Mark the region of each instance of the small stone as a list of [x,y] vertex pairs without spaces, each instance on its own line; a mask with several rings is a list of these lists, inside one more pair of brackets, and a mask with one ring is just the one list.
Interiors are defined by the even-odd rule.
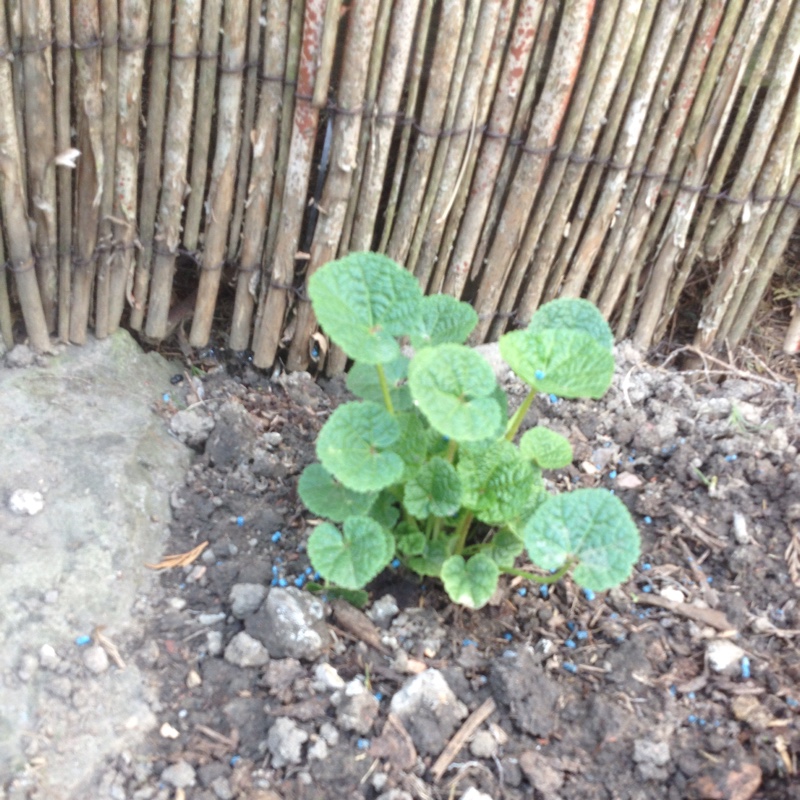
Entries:
[[388,628],[394,618],[399,612],[399,608],[396,600],[390,593],[377,599],[367,611],[367,616],[378,626],[384,629]]
[[643,780],[664,781],[668,778],[668,773],[665,767],[670,761],[670,751],[669,744],[663,740],[658,742],[647,739],[637,739],[634,743],[633,759],[637,764],[637,773]]
[[41,492],[22,489],[18,489],[11,494],[8,503],[9,510],[13,513],[20,515],[27,515],[32,516],[42,511],[44,507],[44,498]]
[[229,780],[224,776],[220,776],[211,782],[210,787],[214,792],[216,796],[220,800],[232,800],[235,796]]
[[746,517],[740,511],[735,511],[733,514],[733,530],[734,538],[739,545],[748,545],[752,541],[748,530]]
[[208,613],[200,614],[197,619],[200,625],[213,625],[222,622],[226,619],[226,615],[223,611],[218,613]]
[[553,766],[548,758],[535,750],[527,750],[519,758],[519,765],[530,783],[539,792],[546,797],[554,796],[564,783],[564,773]]
[[209,656],[219,656],[223,651],[223,636],[221,631],[210,631],[206,633],[206,644]]
[[267,738],[267,747],[272,757],[272,767],[277,768],[290,764],[300,764],[302,755],[302,746],[309,738],[308,734],[293,720],[287,717],[278,717],[269,730]]
[[225,650],[224,657],[226,661],[240,667],[258,667],[267,664],[269,660],[269,655],[264,645],[243,630],[232,638]]
[[83,654],[83,662],[87,669],[91,672],[98,675],[106,671],[110,665],[107,653],[100,645],[94,645],[87,648]]
[[196,783],[196,771],[187,761],[181,760],[163,770],[160,776],[161,781],[174,787],[180,789],[194,786]]
[[9,350],[6,354],[6,363],[9,368],[24,368],[33,365],[35,361],[35,353],[28,345],[22,344],[18,344]]
[[672,602],[679,603],[685,602],[686,599],[684,594],[677,587],[667,586],[658,591],[660,596]]
[[469,787],[461,796],[461,800],[494,800],[491,796],[485,793],[480,791],[474,787]]
[[37,658],[31,654],[24,654],[20,660],[20,665],[16,675],[24,682],[28,681],[37,673],[39,666],[39,662]]
[[377,798],[377,800],[414,800],[414,797],[407,791],[397,788],[393,788],[381,794]]
[[185,409],[177,412],[170,420],[170,430],[180,441],[190,447],[198,447],[205,443],[215,426],[214,418],[199,409]]
[[180,611],[186,608],[187,602],[184,598],[174,597],[168,599],[167,603],[170,608],[177,611]]
[[266,588],[262,584],[248,583],[239,583],[232,586],[230,591],[229,598],[231,605],[231,613],[238,619],[242,619],[256,612],[261,605],[266,595]]
[[186,682],[187,688],[191,689],[200,686],[202,683],[202,679],[199,673],[195,670],[190,670],[187,675]]
[[341,729],[347,731],[354,731],[363,735],[370,732],[378,714],[380,705],[378,700],[366,688],[361,680],[355,678],[346,685],[342,698],[337,710],[337,721]]
[[246,618],[245,625],[247,632],[264,644],[271,657],[278,659],[286,657],[311,661],[317,660],[330,646],[332,641],[325,619],[324,605],[318,600],[294,587],[283,588],[275,587],[270,590],[264,602],[256,613]]
[[162,738],[171,739],[176,739],[180,737],[180,732],[173,726],[170,723],[166,722],[162,724],[159,730],[159,733]]
[[314,688],[318,688],[321,691],[336,691],[345,688],[345,682],[336,669],[328,663],[321,663],[316,666],[314,672],[315,681]]
[[324,739],[318,738],[308,749],[307,754],[308,760],[324,760],[328,757],[329,751],[328,745]]
[[48,644],[43,644],[39,651],[39,664],[45,669],[52,670],[56,670],[60,663],[60,660],[54,648]]
[[459,701],[447,683],[442,673],[434,669],[428,669],[406,682],[391,700],[391,711],[399,717],[408,731],[418,751],[425,754],[438,755],[468,712],[466,706]]
[[59,591],[56,589],[51,589],[44,593],[44,602],[47,604],[52,605],[58,602],[59,596]]
[[498,750],[498,742],[489,730],[479,730],[474,735],[470,744],[470,751],[474,757],[487,759],[496,757]]
[[339,731],[333,723],[326,721],[320,726],[319,733],[320,735],[330,747],[335,747],[339,741]]
[[709,665],[715,672],[722,673],[731,672],[738,669],[741,659],[745,654],[745,651],[728,639],[714,639],[708,643],[706,650],[706,659]]

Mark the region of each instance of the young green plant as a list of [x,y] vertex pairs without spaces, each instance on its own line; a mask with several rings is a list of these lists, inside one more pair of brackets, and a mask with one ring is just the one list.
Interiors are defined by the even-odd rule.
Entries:
[[[361,590],[396,558],[419,575],[440,578],[451,600],[478,609],[493,595],[501,574],[519,575],[540,583],[553,583],[569,572],[577,584],[598,592],[625,581],[639,553],[639,534],[625,506],[613,494],[601,489],[580,489],[554,496],[545,490],[541,470],[564,467],[573,460],[569,440],[548,428],[534,427],[515,441],[523,419],[538,391],[568,398],[600,398],[610,386],[614,367],[611,330],[596,308],[585,300],[558,299],[539,308],[527,329],[506,333],[499,342],[501,356],[531,389],[518,410],[509,418],[507,400],[487,360],[463,344],[478,321],[473,308],[447,295],[423,296],[415,277],[387,257],[372,253],[353,253],[318,270],[309,280],[309,293],[322,329],[354,362],[346,384],[359,400],[339,405],[321,430],[316,448],[319,461],[305,469],[299,481],[299,495],[311,513],[330,520],[316,526],[307,544],[311,564],[328,583],[349,591]],[[522,552],[547,575],[516,569],[515,562]],[[413,359],[401,353],[400,337],[411,342]]]

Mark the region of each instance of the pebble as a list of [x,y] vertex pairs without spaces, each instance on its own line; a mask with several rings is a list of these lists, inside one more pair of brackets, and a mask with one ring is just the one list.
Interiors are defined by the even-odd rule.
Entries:
[[735,511],[733,515],[733,532],[734,538],[739,545],[746,545],[750,543],[751,539],[747,526],[747,522],[745,517],[740,511]]
[[478,730],[475,734],[470,743],[470,751],[475,758],[493,758],[497,755],[498,749],[498,742],[489,730]]
[[392,621],[400,611],[396,599],[390,594],[386,594],[376,600],[366,612],[368,617],[378,626],[385,629],[389,627]]
[[214,417],[198,409],[179,410],[170,420],[170,430],[180,441],[190,447],[198,447],[206,442],[215,425]]
[[83,662],[86,668],[94,674],[98,675],[103,673],[109,668],[110,664],[108,656],[105,650],[99,645],[94,645],[87,648],[83,653]]
[[161,781],[174,787],[180,789],[194,786],[196,783],[196,775],[195,770],[187,761],[181,760],[163,770],[160,776]]
[[206,643],[208,654],[212,656],[218,656],[222,654],[223,650],[223,639],[222,632],[218,631],[210,631],[206,633]]
[[199,673],[195,670],[190,670],[188,674],[187,673],[186,684],[187,688],[191,689],[200,686],[202,683],[202,679]]
[[309,738],[308,733],[304,730],[293,720],[287,717],[278,717],[269,730],[267,738],[267,747],[272,757],[271,764],[275,769],[289,764],[300,764],[302,755],[302,746]]
[[222,622],[226,619],[226,615],[223,611],[219,613],[211,614],[210,613],[200,614],[198,617],[198,622],[202,625],[213,625]]
[[180,732],[173,726],[170,723],[166,722],[162,724],[159,730],[159,733],[162,738],[171,739],[176,739],[180,737]]
[[372,728],[379,711],[380,704],[373,694],[367,690],[363,682],[356,678],[347,683],[337,710],[337,723],[342,730],[349,731],[354,731],[360,734],[368,734]]
[[681,590],[673,586],[668,586],[661,589],[658,593],[660,596],[672,602],[679,603],[685,602],[685,596]]
[[494,800],[491,796],[485,793],[480,791],[474,787],[469,787],[461,796],[461,800]]
[[20,515],[27,515],[32,516],[42,511],[44,507],[44,498],[41,492],[22,489],[18,489],[11,494],[8,503],[8,507],[11,512]]
[[243,631],[233,637],[226,648],[224,654],[225,660],[234,665],[245,668],[262,666],[268,663],[270,657],[268,652],[262,643]]
[[235,796],[229,780],[224,776],[220,776],[211,782],[210,787],[214,792],[216,796],[219,800],[232,800]]
[[336,726],[332,722],[326,721],[320,726],[319,733],[320,735],[330,747],[335,747],[339,741],[339,732]]
[[743,649],[728,639],[714,639],[708,643],[706,650],[706,659],[711,669],[718,673],[724,673],[733,670],[738,670],[742,657],[746,654]]
[[336,669],[328,663],[320,663],[315,667],[314,672],[315,681],[314,688],[318,688],[323,691],[336,691],[345,688],[345,682]]
[[324,739],[318,738],[313,744],[309,746],[307,753],[308,760],[316,760],[323,761],[328,757],[329,753],[328,745]]
[[187,602],[185,599],[177,597],[173,597],[168,599],[167,604],[172,610],[180,611],[187,607]]
[[39,664],[45,669],[52,670],[56,670],[60,663],[60,660],[54,648],[48,644],[41,645],[39,652]]
[[231,613],[238,619],[242,619],[256,612],[263,602],[266,595],[266,588],[263,584],[249,583],[237,583],[231,587],[229,598],[231,605]]

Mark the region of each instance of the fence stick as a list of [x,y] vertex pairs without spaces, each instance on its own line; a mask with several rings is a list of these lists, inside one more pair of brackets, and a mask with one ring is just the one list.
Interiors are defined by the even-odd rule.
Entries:
[[75,103],[77,119],[77,148],[81,153],[77,167],[76,206],[76,265],[73,273],[72,302],[70,316],[70,341],[82,345],[86,340],[94,279],[97,266],[95,248],[97,241],[100,206],[102,199],[105,169],[114,167],[105,164],[103,145],[103,109],[101,71],[102,50],[97,45],[100,35],[100,24],[97,0],[74,0],[72,7],[73,35],[76,47],[74,58],[76,73],[75,87],[76,91]]
[[258,68],[261,40],[261,26],[259,21],[262,9],[261,0],[251,0],[248,28],[247,61],[242,120],[242,142],[240,148],[237,172],[235,197],[229,234],[228,253],[228,261],[234,261],[238,253],[242,234],[242,225],[249,178],[252,153],[251,138],[256,111],[256,100]]
[[[344,113],[336,116],[334,122],[330,166],[320,202],[320,216],[315,229],[306,276],[306,281],[317,269],[336,256],[355,169],[362,119],[359,113]],[[370,55],[378,8],[378,0],[362,0],[350,7],[353,18],[350,23],[344,51],[339,93],[336,103],[347,112],[359,109],[363,102]],[[316,322],[310,302],[302,298],[297,307],[297,321],[287,360],[287,368],[291,370],[305,369],[309,362],[309,350]]]
[[318,122],[319,110],[311,104],[321,43],[325,0],[306,0],[302,36],[302,54],[298,73],[297,98],[292,129],[292,135],[285,187],[274,254],[272,258],[270,284],[256,323],[254,338],[254,365],[264,368],[271,366],[275,359],[283,327],[289,292],[294,278],[294,263],[301,229]]
[[141,201],[139,211],[139,237],[143,247],[138,254],[133,288],[130,327],[135,330],[142,329],[149,285],[161,171],[162,150],[167,92],[167,81],[161,76],[168,75],[171,21],[171,0],[157,0],[153,5],[153,21],[152,25],[147,112],[148,123],[146,127],[144,170],[141,187]]
[[585,48],[594,7],[594,0],[571,0],[565,6],[544,88],[535,108],[524,151],[520,154],[519,161],[488,257],[488,263],[482,279],[474,305],[481,318],[471,336],[473,343],[483,341],[491,323],[491,314],[495,311],[504,283],[517,251],[521,237],[550,157],[551,150],[557,138],[573,91]]
[[57,213],[55,167],[55,128],[52,91],[53,83],[51,39],[52,27],[49,3],[43,3],[38,0],[25,0],[21,4],[25,82],[25,129],[28,166],[28,186],[30,198],[30,213],[33,225],[36,257],[36,269],[45,318],[50,332],[56,329],[57,292]]
[[240,117],[240,110],[247,39],[247,6],[243,3],[227,2],[224,12],[223,48],[220,64],[220,76],[215,154],[208,196],[209,212],[206,225],[197,300],[189,340],[193,347],[204,347],[209,339],[224,263],[226,242],[229,228],[238,155],[242,136]]
[[112,268],[110,282],[109,333],[113,333],[119,326],[124,309],[126,296],[132,287],[134,263],[133,245],[137,240],[137,225],[138,179],[141,101],[144,57],[150,12],[150,0],[120,0],[120,34],[118,110],[113,216],[114,238]]
[[[693,156],[688,163],[681,180],[688,187],[700,186],[705,180],[707,170],[732,107],[732,102],[770,9],[767,3],[763,5],[748,4],[733,42],[727,53],[719,82],[716,87],[693,149]],[[675,275],[669,297],[665,300],[675,262],[679,254],[686,246],[686,239],[698,198],[697,192],[687,188],[677,191],[656,260],[650,271],[643,301],[647,313],[640,316],[634,335],[634,342],[641,348],[649,347],[655,329],[665,306],[667,319],[671,318],[675,307],[673,298],[679,295],[689,271]]]
[[[11,62],[14,102],[13,106],[17,131],[17,138],[22,160],[20,164],[21,176],[21,187],[26,206],[29,200],[28,193],[28,184],[25,129],[25,83],[24,62],[23,58],[12,58]],[[7,33],[12,53],[20,53],[23,46],[23,40],[21,4],[17,3],[8,4],[8,24]]]
[[567,115],[559,141],[558,150],[551,161],[544,186],[538,196],[521,245],[499,304],[499,314],[492,322],[489,332],[489,340],[496,340],[504,331],[515,306],[520,287],[531,269],[535,272],[536,266],[531,261],[569,162],[567,156],[575,147],[608,46],[619,7],[619,0],[601,3],[575,91]]
[[471,29],[474,39],[465,69],[463,84],[452,122],[445,123],[455,131],[449,141],[443,140],[437,153],[431,182],[427,192],[429,208],[426,215],[424,207],[412,244],[410,264],[414,263],[414,271],[423,287],[427,287],[434,268],[448,214],[458,190],[458,182],[462,179],[471,148],[475,147],[476,127],[478,123],[480,92],[491,50],[500,7],[500,0],[485,0],[480,10],[480,15],[469,21],[464,30]]
[[215,98],[220,46],[220,31],[223,0],[205,0],[203,6],[202,29],[200,37],[200,60],[197,72],[197,91],[195,108],[201,111],[195,114],[193,130],[191,136],[191,156],[189,184],[190,192],[186,201],[186,210],[182,241],[185,248],[191,252],[197,249],[206,192],[205,192],[209,160],[209,153],[212,125],[216,113]]
[[464,163],[461,165],[454,198],[448,213],[437,254],[433,256],[435,262],[433,274],[428,287],[429,293],[438,293],[442,291],[448,266],[461,220],[467,204],[481,149],[482,131],[486,129],[492,105],[496,92],[511,29],[513,6],[512,0],[500,0],[500,6],[488,61],[478,100],[476,116],[470,134],[474,131],[474,137],[471,143],[468,139]]
[[7,350],[14,346],[12,317],[8,290],[6,261],[4,244],[2,235],[0,235],[0,337]]
[[[4,57],[0,59],[0,96],[7,99],[0,104],[0,142],[4,143],[0,163],[0,215],[4,224],[8,244],[10,265],[15,277],[20,304],[30,343],[36,350],[50,351],[50,341],[36,277],[25,203],[22,187],[22,159],[17,132],[17,120],[13,95],[13,77],[9,59]],[[7,53],[10,46],[4,9],[0,9],[0,52]],[[10,347],[14,345],[12,340],[6,343]]]
[[404,263],[408,255],[421,202],[428,182],[438,140],[437,133],[441,128],[447,106],[446,101],[455,65],[464,17],[464,3],[460,0],[443,0],[435,47],[428,75],[428,83],[417,133],[416,143],[410,160],[397,215],[387,247],[386,253],[397,262]]
[[187,189],[187,165],[191,138],[198,42],[200,34],[201,0],[186,0],[176,6],[175,29],[163,163],[163,174],[157,221],[155,228],[153,265],[145,334],[157,341],[166,335],[177,251],[181,238],[181,222],[183,214],[183,202]]
[[526,72],[545,0],[527,0],[520,8],[501,74],[487,130],[485,135],[466,207],[443,286],[443,291],[459,298],[463,292],[470,269],[491,198],[491,189],[497,176],[512,126],[518,98],[522,87],[522,79]]
[[95,334],[97,338],[106,338],[110,333],[111,271],[114,254],[112,246],[113,228],[111,217],[114,205],[114,190],[116,159],[116,147],[118,72],[118,46],[119,22],[117,0],[101,0],[102,62],[103,147],[105,168],[103,176],[102,195],[99,213],[98,260],[95,307]]
[[255,128],[249,135],[253,150],[252,169],[248,190],[240,262],[229,344],[232,351],[246,350],[250,340],[250,331],[266,237],[267,217],[273,185],[273,174],[281,109],[282,86],[274,77],[284,74],[289,28],[289,0],[269,0],[266,11],[266,34],[263,54],[262,79],[258,112]]

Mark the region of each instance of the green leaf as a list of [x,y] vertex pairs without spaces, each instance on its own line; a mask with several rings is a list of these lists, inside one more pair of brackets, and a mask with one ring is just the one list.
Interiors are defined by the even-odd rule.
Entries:
[[546,304],[537,311],[526,330],[508,332],[500,340],[500,352],[513,371],[524,381],[539,391],[569,398],[584,397],[600,398],[610,387],[614,368],[613,335],[599,311],[589,301],[573,299],[559,299]]
[[408,523],[401,523],[395,530],[395,536],[397,544],[397,550],[405,556],[419,556],[424,555],[428,539],[415,525]]
[[498,567],[503,568],[513,568],[516,558],[524,551],[524,545],[523,540],[509,530],[505,529],[497,532],[492,538],[488,545],[482,552],[494,560]]
[[302,501],[313,514],[340,522],[350,516],[367,514],[375,501],[377,495],[373,492],[367,493],[356,492],[346,488],[333,477],[321,464],[313,463],[306,467],[300,477],[298,484],[298,492]]
[[364,589],[352,590],[334,586],[326,586],[309,580],[304,587],[313,594],[325,594],[328,599],[341,598],[358,609],[363,609],[369,601],[369,595]]
[[389,448],[397,442],[400,435],[400,427],[396,418],[378,404],[367,402],[352,402],[338,407],[330,417],[320,432],[317,444],[317,454],[323,466],[346,487],[355,491],[365,492],[378,490],[397,482],[403,473],[404,465],[403,459]]
[[519,446],[521,453],[542,469],[557,469],[567,466],[572,462],[573,456],[571,445],[568,439],[560,434],[544,427],[538,426],[527,431],[521,438]]
[[441,571],[442,565],[449,555],[448,548],[448,543],[444,538],[426,542],[424,551],[421,555],[408,558],[407,563],[410,568],[419,574],[424,576],[439,577]]
[[493,560],[483,553],[478,553],[465,562],[463,557],[456,555],[447,559],[442,566],[441,575],[445,590],[453,601],[476,610],[486,604],[493,594],[497,586],[499,574],[498,566]]
[[426,459],[428,444],[428,430],[424,421],[417,411],[395,415],[401,431],[398,441],[392,449],[404,461],[404,469],[401,481],[408,481],[416,474]]
[[409,384],[413,399],[434,428],[443,434],[460,442],[480,440],[498,436],[502,430],[504,420],[501,408],[495,397],[497,383],[491,367],[479,354],[460,344],[443,344],[424,349],[415,356],[409,368]]
[[473,443],[461,446],[457,473],[462,479],[463,495],[463,505],[473,511],[478,519],[493,525],[512,519],[524,509],[535,486],[539,485],[540,479],[530,462],[523,457],[514,445],[504,439],[498,441]]
[[640,540],[637,528],[624,504],[615,496],[603,489],[580,489],[552,497],[534,513],[523,530],[523,539],[531,559],[543,569],[558,569],[571,557],[579,560],[573,571],[574,580],[580,585],[594,591],[601,591],[618,585],[626,579],[639,556]]
[[436,457],[422,466],[415,476],[405,485],[404,505],[412,516],[422,519],[432,516],[444,517],[456,513],[461,505],[461,481],[454,467],[444,459]]
[[[346,385],[350,392],[363,399],[384,405],[384,398],[377,371],[376,365],[356,361],[351,368],[347,376]],[[383,366],[389,388],[389,392],[395,411],[407,411],[412,408],[413,404],[408,387],[405,383],[410,360],[405,355]]]
[[391,491],[387,490],[383,490],[378,496],[369,513],[369,516],[374,519],[385,528],[392,530],[395,526],[400,516],[400,512],[396,505],[397,499]]
[[413,347],[417,350],[430,346],[447,343],[463,344],[478,322],[478,315],[470,305],[444,293],[423,297],[421,308],[421,318],[419,328],[411,333],[410,339]]
[[420,323],[422,292],[414,276],[383,254],[358,252],[327,264],[315,272],[309,280],[308,291],[312,301],[314,311],[323,329],[351,358],[371,364],[380,364],[395,360],[400,356],[400,349],[395,337],[405,335],[418,328]]
[[394,553],[394,536],[370,517],[356,516],[345,520],[342,533],[330,523],[323,523],[315,528],[308,541],[307,550],[312,566],[324,578],[346,589],[361,589],[392,561]]
[[521,537],[526,524],[540,506],[549,500],[552,496],[544,487],[541,481],[541,474],[539,470],[535,468],[535,484],[530,496],[523,509],[506,523],[511,531],[513,531],[516,536]]

